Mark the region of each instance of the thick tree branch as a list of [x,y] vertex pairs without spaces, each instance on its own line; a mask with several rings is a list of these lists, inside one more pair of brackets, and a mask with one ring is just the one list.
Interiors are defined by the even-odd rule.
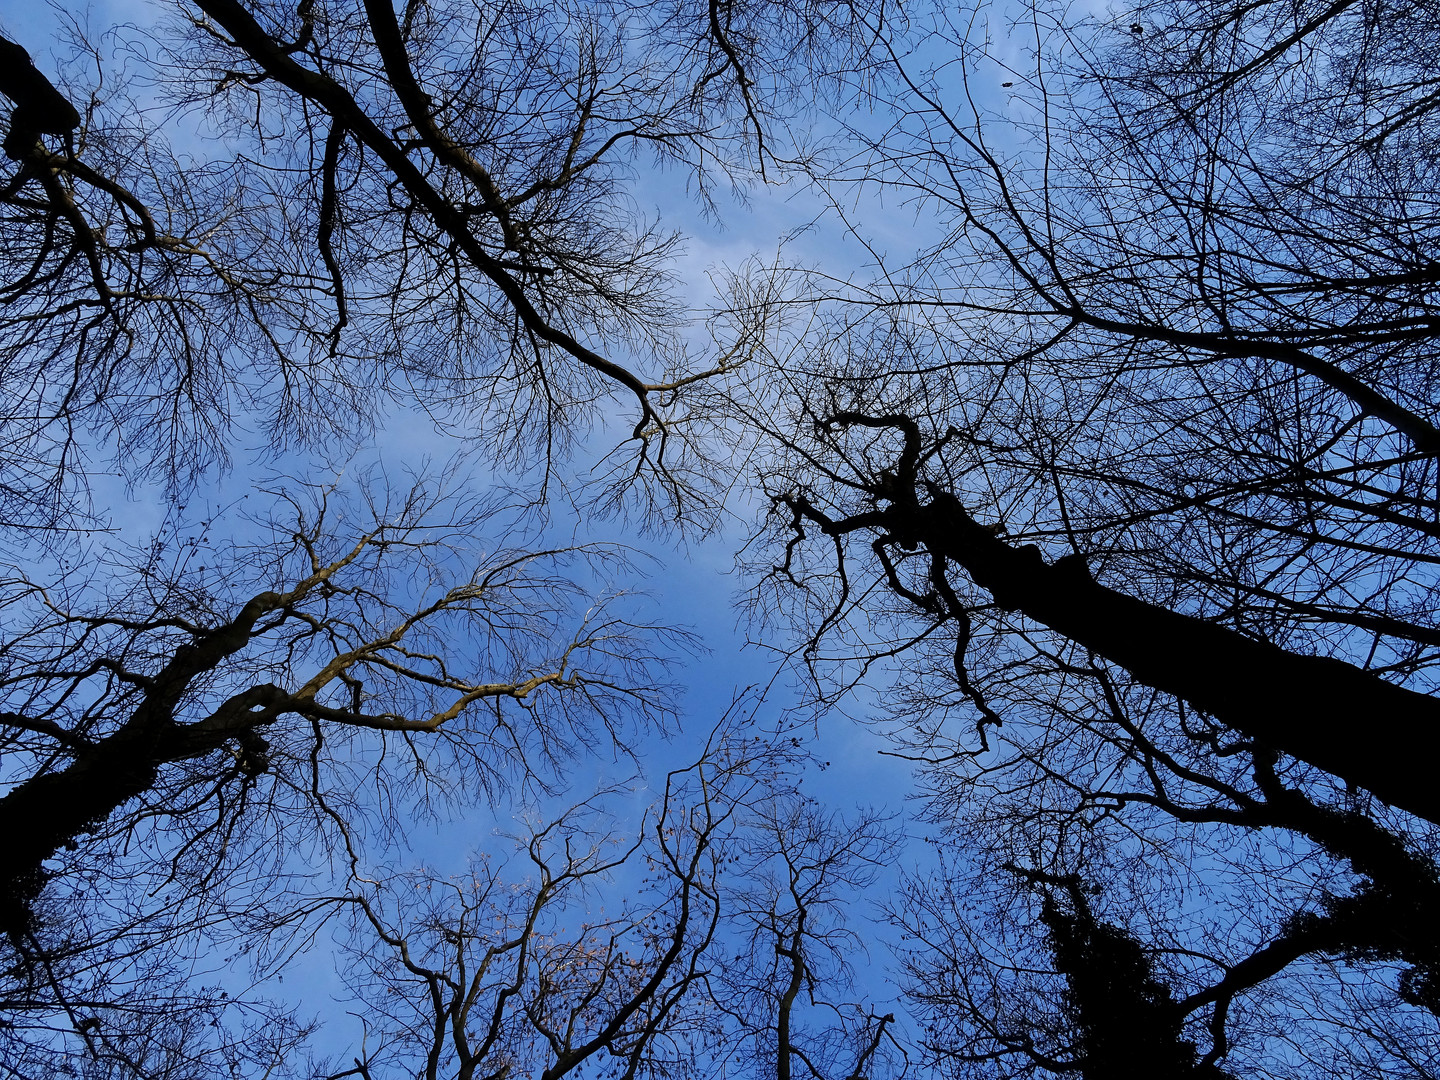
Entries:
[[[489,253],[469,228],[464,212],[432,185],[402,147],[388,137],[339,83],[298,63],[237,0],[195,0],[198,7],[229,33],[237,45],[271,78],[325,109],[338,123],[384,162],[407,192],[455,242],[470,261],[504,295],[527,332],[545,343],[556,346],[584,365],[629,389],[640,402],[642,413],[632,435],[639,439],[649,423],[658,419],[653,412],[646,384],[629,370],[590,349],[552,323],[535,308],[519,282],[506,269],[501,261]],[[477,184],[483,173],[466,172]],[[482,198],[489,198],[482,183]]]
[[1017,611],[1129,671],[1138,681],[1184,700],[1259,743],[1277,749],[1370,791],[1386,802],[1440,824],[1440,794],[1428,756],[1416,752],[1440,732],[1440,704],[1339,660],[1294,653],[1210,622],[1137,599],[1095,582],[1078,557],[1047,563],[1037,547],[1007,544],[971,516],[953,494],[927,483],[929,503],[883,476],[872,494],[889,506],[835,521],[803,500],[791,500],[792,507],[832,536],[880,528],[903,547],[920,547],[959,566],[1003,608]]
[[258,621],[282,603],[282,594],[266,591],[249,600],[233,620],[181,646],[148,686],[139,706],[114,733],[77,752],[68,768],[31,777],[0,798],[0,834],[8,838],[9,852],[0,865],[0,930],[12,935],[23,934],[32,923],[31,906],[44,884],[43,862],[66,844],[129,800],[154,787],[160,765],[210,751],[242,729],[232,714],[263,710],[254,720],[274,716],[264,712],[274,687],[255,687],[226,702],[220,709],[231,722],[215,724],[208,738],[198,738],[193,728],[178,724],[173,717],[181,699],[195,679],[248,645]]

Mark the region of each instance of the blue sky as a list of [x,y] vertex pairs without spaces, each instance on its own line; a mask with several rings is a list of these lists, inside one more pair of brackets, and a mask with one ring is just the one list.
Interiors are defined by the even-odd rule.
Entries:
[[[619,827],[651,802],[666,771],[690,760],[734,696],[745,687],[768,687],[767,700],[759,715],[766,723],[778,723],[795,700],[791,674],[775,668],[784,641],[754,642],[734,603],[747,585],[734,571],[733,553],[747,533],[754,506],[739,492],[722,529],[701,541],[637,534],[622,518],[586,519],[556,505],[543,540],[573,536],[634,546],[655,559],[640,587],[650,594],[655,619],[694,629],[705,649],[678,674],[685,687],[683,729],[670,740],[651,739],[639,749],[644,773],[636,779],[634,797],[613,802]],[[710,275],[753,259],[772,261],[784,243],[784,257],[795,264],[820,266],[835,277],[863,274],[867,255],[862,245],[827,220],[822,199],[797,184],[754,187],[746,202],[723,201],[718,222],[704,219],[672,175],[640,174],[634,190],[635,201],[687,235],[685,253],[675,268],[697,312],[712,300]],[[832,715],[802,734],[817,761],[828,765],[805,773],[804,789],[833,806],[877,805],[903,811],[910,788],[908,765],[878,752],[886,745],[878,734],[852,719],[868,712],[864,690],[847,703],[850,716]],[[484,846],[527,810],[525,806],[482,807],[453,821],[416,827],[402,860],[458,868],[465,862],[459,845]],[[313,457],[272,454],[267,446],[234,447],[233,467],[185,495],[187,519],[194,520],[280,472],[314,476]],[[348,461],[323,466],[340,469],[339,484],[377,460],[393,469],[450,456],[453,444],[412,415],[398,415],[376,440]],[[164,492],[99,475],[95,480],[96,500],[110,512],[119,539],[142,543],[177,513]],[[50,48],[59,11],[11,1],[0,14],[0,25],[29,49],[42,71],[56,71]],[[877,203],[850,206],[853,222],[869,237],[897,250],[924,243],[923,226],[909,210]],[[267,989],[287,997],[298,996],[313,1012],[332,1013],[323,1000],[340,990],[323,945],[312,959],[286,973],[283,991],[277,983]],[[632,775],[631,763],[606,759],[576,761],[568,781],[577,795]],[[144,26],[154,9],[142,4],[112,2],[90,4],[87,19],[94,29],[129,21]],[[884,955],[876,955],[868,972],[869,992],[878,999],[890,998]],[[354,1022],[338,1018],[320,1044],[342,1050],[354,1039]],[[993,106],[1004,108],[1003,68],[996,66]],[[698,320],[694,330],[697,348],[705,344]],[[602,445],[608,433],[600,430],[593,441]],[[199,967],[221,966],[202,956]],[[631,404],[617,397],[622,412]]]

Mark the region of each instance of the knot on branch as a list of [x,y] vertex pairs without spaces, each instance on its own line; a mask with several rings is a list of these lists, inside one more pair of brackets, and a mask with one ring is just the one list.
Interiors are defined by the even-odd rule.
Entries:
[[238,768],[246,777],[253,778],[267,771],[270,765],[269,742],[253,729],[247,729],[236,736],[237,749],[236,754]]
[[[895,428],[903,434],[903,449],[893,469],[880,469],[879,480],[871,489],[876,496],[892,501],[913,501],[919,466],[922,462],[921,449],[922,440],[918,424],[911,418],[902,414],[888,414],[874,416],[854,411],[840,411],[821,421],[819,425],[826,433],[858,426],[874,429]],[[943,439],[931,452],[943,445]]]

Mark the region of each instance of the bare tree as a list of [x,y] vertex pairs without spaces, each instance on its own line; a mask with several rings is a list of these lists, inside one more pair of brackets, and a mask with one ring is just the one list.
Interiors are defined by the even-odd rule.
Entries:
[[[510,3],[480,9],[447,3],[282,4],[180,3],[154,35],[79,43],[54,80],[25,63],[3,89],[11,99],[8,175],[0,177],[3,234],[6,522],[52,524],[90,458],[116,459],[133,475],[183,481],[226,454],[233,423],[256,423],[280,443],[364,436],[398,396],[509,463],[537,467],[548,476],[621,391],[633,452],[618,475],[642,480],[672,516],[717,462],[688,456],[685,441],[708,426],[681,402],[682,390],[745,362],[749,330],[693,357],[682,333],[689,316],[671,281],[679,235],[660,226],[635,178],[653,167],[692,189],[705,207],[715,183],[743,188],[792,141],[787,129],[814,77],[858,63],[863,30],[848,4]],[[32,87],[66,116],[37,125]]]
[[[605,545],[478,547],[497,506],[427,488],[390,491],[383,476],[351,505],[324,485],[293,484],[273,512],[174,519],[144,552],[64,535],[86,521],[88,479],[115,466],[129,482],[161,481],[176,504],[233,451],[237,433],[258,430],[272,453],[318,448],[340,457],[398,410],[427,415],[528,485],[524,505],[543,514],[557,476],[571,498],[585,483],[561,471],[576,442],[609,422],[614,392],[628,395],[608,482],[620,505],[687,523],[714,516],[707,480],[734,472],[721,453],[691,454],[715,421],[684,395],[750,360],[759,339],[755,324],[716,323],[710,346],[693,346],[671,273],[680,238],[654,219],[646,178],[675,177],[711,212],[715,184],[744,189],[793,157],[814,79],[858,63],[867,43],[850,4],[665,3],[287,4],[207,0],[171,5],[164,23],[90,38],[75,19],[65,56],[0,39],[7,165],[0,177],[0,539],[10,561],[0,588],[1,831],[12,840],[0,866],[0,929],[5,930],[3,1061],[15,1071],[189,1075],[229,1067],[297,1070],[306,1024],[186,973],[207,956],[251,956],[272,972],[341,901],[333,895],[428,816],[483,803],[506,787],[530,795],[564,786],[560,765],[588,753],[630,754],[638,737],[671,728],[674,702],[662,671],[689,638],[673,625],[646,625],[609,579],[626,573],[627,553]],[[597,1047],[648,1046],[668,1031],[668,983],[614,1021]],[[372,905],[369,928],[394,946],[402,930]],[[636,967],[618,958],[607,970],[623,984]],[[560,1038],[536,1003],[535,1032]]]
[[[1434,936],[1426,929],[1436,896],[1432,770],[1415,752],[1434,726],[1436,440],[1432,302],[1433,188],[1427,56],[1436,39],[1430,14],[1408,4],[1217,5],[1155,5],[1077,25],[1039,3],[1020,22],[1038,49],[1031,70],[1003,69],[981,19],[942,15],[936,37],[888,40],[892,126],[854,130],[867,152],[816,174],[862,241],[866,192],[907,201],[929,226],[909,257],[886,234],[870,280],[792,275],[811,321],[770,353],[775,374],[737,407],[775,446],[761,473],[772,500],[756,610],[790,618],[820,706],[875,674],[894,675],[880,718],[922,768],[938,833],[956,854],[903,919],[917,939],[913,992],[933,1009],[932,1064],[969,1075],[1083,1071],[1084,1018],[1066,1010],[1060,939],[1081,932],[1151,966],[1133,982],[1178,1025],[1171,1048],[1193,1043],[1200,1065],[1238,1075],[1320,1075],[1331,1058],[1398,1075],[1432,1076]],[[1101,885],[1111,910],[1085,912],[1060,881]],[[986,883],[1008,861],[1050,889]],[[1280,1045],[1324,1047],[1286,1059]]]
[[[704,1065],[845,1080],[922,1065],[946,1076],[1158,1073],[1240,1077],[1440,1074],[1440,807],[1423,747],[1435,725],[1437,465],[1434,13],[1406,0],[1156,3],[1077,23],[1046,1],[1023,6],[1034,61],[1023,71],[968,10],[906,24],[879,6],[840,4],[285,5],[194,0],[142,67],[164,75],[162,120],[144,85],[81,87],[14,54],[4,180],[6,409],[5,521],[54,527],[91,459],[182,482],[221,452],[232,425],[262,421],[274,442],[362,432],[397,397],[460,429],[497,464],[531,471],[533,508],[618,387],[631,398],[605,480],[618,505],[706,523],[739,463],[714,447],[753,443],[768,515],[747,556],[760,572],[755,611],[794,628],[794,655],[822,712],[881,674],[894,680],[875,717],[919,770],[938,853],[890,906],[923,1035],[907,1047],[904,1022],[849,981],[856,940],[840,902],[873,885],[887,835],[873,814],[848,824],[761,780],[763,762],[706,758],[631,850],[571,816],[524,841],[531,878],[510,888],[498,870],[363,881],[361,870],[446,799],[558,786],[556,765],[601,745],[621,753],[674,715],[656,675],[684,636],[640,621],[620,598],[581,613],[583,588],[552,565],[569,559],[607,575],[621,553],[600,547],[460,555],[490,510],[397,499],[340,524],[330,494],[298,497],[256,544],[209,554],[203,529],[123,565],[100,553],[48,574],[16,567],[2,601],[6,770],[0,824],[18,843],[4,876],[13,1067],[37,1072],[82,1052],[92,1072],[295,1066],[305,1025],[290,1018],[248,1052],[182,962],[223,942],[279,962],[337,908],[354,915],[356,984],[373,1036],[341,1073],[690,1075]],[[742,270],[704,348],[686,343],[684,305],[666,291],[676,240],[642,210],[634,173],[650,155],[698,191],[801,166],[875,260],[871,276]],[[783,146],[808,89],[820,80],[868,109],[837,154]],[[601,882],[624,880],[647,857],[660,890],[601,916],[581,909]],[[912,253],[860,223],[874,195],[927,223]],[[305,846],[337,863],[323,890],[298,879],[284,854]],[[192,165],[165,147],[189,125],[230,144]],[[174,1020],[146,1044],[137,1031],[168,1000]],[[124,987],[142,969],[164,993]]]
[[896,1016],[891,1012],[880,1013],[865,999],[876,988],[857,985],[854,966],[873,959],[857,925],[864,920],[847,918],[846,906],[859,903],[890,865],[898,837],[886,817],[871,810],[848,815],[826,810],[810,797],[794,791],[766,796],[741,809],[744,831],[736,838],[726,887],[728,916],[738,941],[736,955],[719,972],[714,1009],[732,1018],[737,1028],[728,1051],[754,1074],[832,1080],[903,1073],[904,1052],[895,1032]]
[[[762,822],[747,819],[755,802],[785,783],[801,756],[790,741],[756,737],[754,703],[742,697],[731,707],[695,764],[671,772],[637,833],[627,838],[608,801],[619,791],[602,792],[518,840],[512,866],[477,860],[461,877],[444,878],[429,872],[388,876],[343,901],[353,907],[352,980],[366,1029],[364,1051],[334,1076],[378,1076],[396,1068],[427,1077],[500,1077],[522,1073],[553,1080],[568,1076],[681,1077],[713,1075],[740,1036],[730,1025],[739,1004],[725,952],[746,939],[755,912],[737,901],[745,854],[770,838]],[[617,883],[629,894],[615,898]]]
[[[70,1008],[71,982],[116,980],[137,955],[201,933],[218,939],[282,928],[316,910],[290,859],[300,849],[334,864],[342,882],[404,834],[413,821],[517,784],[543,791],[564,762],[601,748],[624,754],[641,732],[665,728],[674,714],[670,686],[656,678],[688,643],[683,630],[636,621],[631,600],[603,580],[627,571],[627,552],[600,544],[557,550],[481,548],[481,529],[501,511],[441,476],[400,495],[299,485],[251,517],[254,540],[224,538],[217,518],[166,531],[122,573],[84,561],[48,583],[14,570],[7,581],[3,661],[5,761],[9,786],[0,803],[8,843],[4,866],[8,999],[17,1010],[49,1015]],[[600,576],[587,586],[563,572],[568,563]]]

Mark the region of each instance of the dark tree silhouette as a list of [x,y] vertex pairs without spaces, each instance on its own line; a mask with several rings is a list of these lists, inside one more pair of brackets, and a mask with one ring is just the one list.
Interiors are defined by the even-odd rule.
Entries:
[[[236,425],[265,429],[278,444],[352,444],[388,417],[395,397],[432,415],[503,462],[552,473],[590,430],[614,417],[631,436],[615,464],[617,484],[642,486],[671,517],[706,513],[705,481],[718,459],[686,448],[710,428],[683,403],[685,389],[741,364],[751,346],[745,329],[701,352],[685,342],[686,306],[671,273],[680,238],[654,220],[650,197],[636,188],[637,171],[655,168],[709,206],[715,184],[742,188],[789,140],[789,118],[808,106],[796,93],[863,49],[848,5],[519,3],[490,8],[435,3],[331,5],[209,1],[180,5],[157,39],[83,44],[61,93],[86,106],[71,151],[51,148],[40,135],[64,127],[60,96],[32,66],[12,64],[9,145],[24,151],[9,175],[1,176],[0,355],[9,388],[3,415],[3,519],[13,524],[59,524],[90,460],[115,461],[132,476],[183,481],[227,456]],[[135,99],[157,85],[170,115]],[[108,72],[103,90],[79,84],[88,69]],[[108,52],[118,49],[131,67],[111,76]]]
[[[333,908],[326,890],[340,890],[404,837],[407,824],[454,802],[494,797],[517,784],[545,789],[570,759],[600,750],[624,755],[641,733],[667,729],[675,707],[662,670],[689,645],[684,631],[637,620],[631,598],[612,588],[598,596],[565,572],[626,573],[627,552],[598,544],[559,550],[476,548],[502,508],[447,487],[443,476],[402,496],[299,487],[231,540],[225,519],[188,523],[98,582],[85,562],[51,582],[12,571],[5,581],[5,636],[0,648],[7,789],[0,797],[0,818],[7,840],[1,866],[8,1012],[37,1018],[80,1006],[136,1037],[116,987],[147,952],[195,948],[194,936],[217,942],[248,927],[255,943]],[[290,852],[314,847],[340,872],[308,886],[289,863]],[[8,1061],[41,1051],[8,1048]],[[25,1023],[5,1029],[25,1044]]]
[[[1440,648],[1440,249],[1437,14],[1412,0],[1152,0],[1078,19],[1051,0],[1017,3],[1006,43],[980,10],[737,0],[497,4],[184,0],[172,26],[74,46],[87,63],[37,68],[21,46],[0,38],[8,165],[0,181],[0,550],[0,831],[11,843],[0,863],[0,1065],[18,1075],[183,1076],[220,1073],[490,1077],[774,1075],[781,1080],[1026,1077],[1440,1075],[1440,806],[1431,753]],[[877,814],[837,815],[798,794],[802,735],[733,717],[636,832],[606,818],[615,789],[520,832],[517,874],[478,861],[466,876],[392,866],[417,823],[519,792],[536,815],[588,754],[624,759],[677,717],[664,669],[689,640],[606,587],[631,572],[621,549],[585,542],[481,550],[506,513],[541,529],[556,495],[681,530],[712,525],[750,468],[764,519],[748,546],[758,638],[788,646],[819,722],[863,710],[917,770],[930,853],[884,893],[911,1012],[880,1004],[860,919],[899,842]],[[175,519],[140,553],[75,530],[99,523],[85,486],[101,470],[187,492],[253,430],[272,448],[347,453],[400,412],[438,423],[523,492],[499,504],[379,488],[339,518],[331,488],[294,484],[240,529]],[[801,176],[871,261],[857,269],[745,265],[697,340],[672,275],[680,240],[650,214],[652,175],[696,195]],[[366,1038],[343,1065],[306,1061],[307,1020],[194,974],[202,956],[276,973],[342,912],[346,977]]]
[[[261,1001],[227,1007],[223,991],[186,973],[198,954],[281,956],[359,889],[364,867],[404,847],[410,823],[517,792],[534,801],[566,785],[563,765],[589,752],[625,759],[638,739],[670,731],[675,709],[664,669],[690,642],[681,628],[644,623],[614,580],[628,575],[624,549],[582,541],[553,548],[495,538],[494,517],[543,521],[556,478],[574,502],[597,498],[682,525],[714,519],[713,479],[734,474],[724,455],[693,453],[715,426],[685,395],[753,354],[755,328],[731,324],[703,350],[686,340],[687,302],[673,286],[679,236],[655,221],[643,179],[665,174],[712,211],[715,184],[743,190],[780,163],[814,82],[864,51],[848,4],[344,4],[207,1],[172,5],[168,23],[91,40],[72,22],[69,55],[43,75],[20,44],[0,38],[7,167],[0,179],[0,540],[0,751],[0,926],[4,939],[0,1065],[19,1074],[161,1075],[306,1068],[298,1047],[310,1026]],[[106,541],[90,481],[158,482],[177,505],[257,431],[273,457],[313,450],[322,476],[398,414],[447,428],[527,494],[492,504],[449,489],[452,477],[393,492],[382,477],[338,519],[339,494],[303,481],[245,520],[173,516],[143,552]],[[667,987],[633,994],[596,1046],[664,1036]],[[565,471],[576,445],[616,418],[619,446],[595,482]],[[592,989],[606,1001],[625,999],[638,966],[618,958]],[[399,932],[373,907],[370,931],[403,953]],[[657,1028],[641,1038],[629,1022],[643,1004]],[[335,870],[303,885],[305,857]],[[529,1018],[544,1038],[567,1039],[538,1013]]]
[[4,66],[0,74],[0,92],[9,98],[12,104],[5,150],[12,159],[23,162],[33,149],[41,134],[68,135],[80,125],[81,119],[77,110],[34,65],[27,51],[17,43],[0,36],[0,61]]
[[856,967],[874,959],[857,921],[847,914],[884,873],[899,837],[891,822],[872,810],[844,814],[824,809],[812,799],[794,792],[752,794],[735,812],[741,828],[731,847],[734,863],[722,886],[731,931],[738,940],[734,958],[723,963],[713,979],[711,1011],[733,1022],[718,1050],[722,1058],[756,1075],[833,1080],[904,1072],[904,1051],[895,1034],[896,1015],[879,1011],[867,997],[875,989],[856,977]]
[[[1437,440],[1433,90],[1425,67],[1440,35],[1421,5],[1357,3],[1142,4],[1106,20],[1067,22],[1057,5],[1027,4],[1018,26],[1037,49],[1029,72],[1003,63],[982,18],[944,13],[923,43],[879,32],[891,55],[880,86],[894,124],[850,131],[865,151],[813,173],[877,263],[868,279],[794,270],[784,302],[810,313],[769,348],[774,374],[737,399],[737,416],[767,432],[775,453],[760,469],[771,501],[755,611],[797,629],[795,652],[823,709],[880,671],[894,674],[878,718],[921,767],[937,831],[958,854],[896,913],[916,938],[911,987],[934,1021],[931,1063],[970,1076],[1065,1070],[1039,1044],[1085,1041],[1030,975],[1065,934],[1099,942],[1073,903],[1051,904],[1035,935],[1033,896],[986,881],[1000,862],[1124,892],[1105,945],[1145,960],[1204,1064],[1234,1075],[1308,1075],[1328,1061],[1416,1077],[1433,1072],[1434,902],[1435,779],[1425,746],[1435,728]],[[883,237],[865,228],[871,197],[904,201],[926,226],[906,256],[888,217]],[[1285,883],[1292,856],[1315,884],[1308,892]],[[1311,1048],[1287,1061],[1276,1045]]]
[[1077,1071],[1088,1080],[1126,1076],[1221,1077],[1225,1074],[1199,1061],[1195,1045],[1182,1037],[1182,1017],[1168,987],[1156,979],[1143,947],[1125,932],[1096,918],[1080,881],[1074,877],[1058,880],[1042,873],[1017,871],[1034,885],[1045,887],[1040,917],[1057,970],[1066,980],[1064,999],[1067,1024],[1078,1036],[1061,1071]]

